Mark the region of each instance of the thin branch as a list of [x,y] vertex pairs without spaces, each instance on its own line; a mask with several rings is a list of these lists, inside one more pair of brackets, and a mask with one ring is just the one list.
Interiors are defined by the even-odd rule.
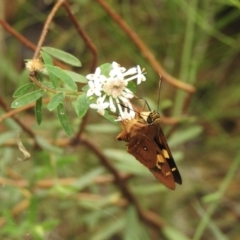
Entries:
[[[85,44],[93,55],[93,59],[92,64],[90,68],[90,72],[94,72],[97,66],[98,54],[97,48],[96,47],[91,39],[83,29],[79,23],[78,19],[76,18],[71,9],[68,3],[65,1],[63,5],[68,14],[70,19],[75,27],[77,31],[82,38],[84,40]],[[88,111],[85,116],[83,118],[79,126],[79,130],[78,131],[73,138],[72,141],[74,143],[76,139],[80,139],[79,138],[84,131],[86,125],[88,120]]]
[[[21,188],[25,187],[23,188],[29,187],[29,183],[30,184],[28,180],[13,176],[10,176],[15,179],[14,180],[12,179],[4,178],[0,177],[0,185],[5,185],[17,187]],[[34,188],[47,189],[54,187],[56,184],[56,179],[44,179],[42,180],[38,180],[38,181],[34,183]],[[95,183],[101,185],[106,184],[110,184],[114,182],[114,180],[113,176],[109,174],[110,175],[98,176],[92,181]],[[64,186],[70,186],[74,184],[75,182],[79,180],[78,178],[74,177],[70,178],[60,178],[57,180],[59,185]],[[125,180],[129,179],[129,174],[121,174],[121,178]]]
[[[12,216],[16,217],[18,215],[27,209],[29,206],[30,201],[31,193],[27,188],[31,185],[28,180],[22,179],[9,180],[9,179],[0,177],[0,184],[6,186],[4,185],[13,186],[19,188],[20,188],[22,193],[25,198],[20,202],[13,207],[11,211]],[[81,192],[76,194],[70,195],[67,197],[69,198],[77,200],[81,199],[82,200],[84,199],[90,201],[101,201],[101,199],[105,196],[101,195],[94,194],[87,192]],[[40,180],[35,183],[35,184],[31,186],[31,191],[37,189],[47,189],[51,188],[56,185],[56,179],[43,179],[45,180]],[[76,178],[66,178],[62,179],[58,179],[57,182],[63,186],[70,186],[74,184],[78,179]],[[119,198],[118,200],[111,204],[115,205],[113,206],[126,207],[128,203],[126,199],[122,198]],[[103,182],[108,184],[112,183],[113,177],[109,176],[106,182],[106,176],[103,176],[100,183],[101,185]],[[6,223],[6,219],[3,217],[1,218],[0,219],[0,228]],[[98,176],[93,182],[98,183]]]
[[90,72],[94,72],[97,66],[98,54],[97,48],[96,47],[91,39],[83,29],[79,23],[78,19],[76,18],[71,9],[67,1],[66,0],[63,4],[63,6],[67,12],[69,16],[69,17],[76,29],[79,34],[82,38],[85,43],[85,44],[92,53],[93,54],[93,58],[92,65],[90,69]]
[[88,122],[88,120],[89,110],[82,119],[82,120],[79,126],[78,130],[73,138],[72,137],[71,144],[74,145],[77,143],[78,143],[79,139],[84,131],[85,128]]
[[[17,39],[24,45],[33,51],[35,51],[37,47],[36,45],[31,42],[21,34],[19,33],[14,29],[6,22],[1,19],[0,18],[0,23],[7,32],[8,32]],[[55,65],[68,70],[69,68],[70,70],[69,66],[66,65],[55,59],[54,58],[54,63]]]
[[36,58],[38,58],[40,50],[42,46],[48,31],[48,29],[51,23],[53,18],[60,7],[64,2],[64,0],[58,0],[54,6],[52,10],[48,16],[48,17],[44,25],[44,27],[41,35],[39,40],[34,54],[33,59]]
[[182,113],[185,113],[187,110],[190,103],[191,99],[193,95],[192,93],[191,93],[187,95],[184,101],[182,108]]
[[[45,90],[46,92],[50,92],[56,94],[61,92],[63,91],[55,90],[52,88],[46,87],[45,85],[41,84],[40,80],[39,82],[36,76],[36,72],[31,72],[29,76],[32,82],[35,84],[41,89]],[[72,91],[65,91],[64,93],[65,97],[70,96],[78,96],[82,94],[82,92]]]
[[127,35],[139,49],[152,66],[155,71],[162,75],[163,79],[172,85],[187,92],[191,93],[195,92],[195,87],[191,85],[181,81],[178,79],[170,75],[156,59],[152,52],[149,49],[137,34],[137,33],[133,31],[123,19],[107,4],[105,0],[97,0],[97,1],[102,7],[110,16],[122,29]]
[[164,223],[163,222],[157,215],[153,213],[149,214],[149,212],[144,212],[141,208],[137,200],[134,195],[133,195],[126,182],[121,176],[114,166],[106,157],[102,152],[94,143],[84,136],[82,135],[80,139],[80,142],[86,146],[97,155],[100,161],[105,168],[113,175],[115,179],[115,183],[119,188],[123,196],[135,207],[140,219],[146,223],[159,230],[163,227]]
[[6,31],[10,33],[13,36],[30,49],[34,51],[36,49],[36,45],[35,45],[22,35],[20,34],[14,29],[6,22],[4,20],[0,19],[0,23]]
[[[12,110],[8,108],[10,110],[8,111],[4,114],[0,116],[0,122],[1,122],[6,119],[10,117],[12,117],[17,114],[21,112],[23,112],[28,109],[33,108],[35,106],[35,102],[31,103],[22,107],[15,109]],[[44,99],[43,98],[43,103],[47,103],[51,100],[48,98]],[[0,104],[0,106],[1,105],[3,104]],[[1,98],[0,101],[1,102]],[[6,112],[6,109],[5,110]]]
[[[12,115],[11,117],[16,121],[14,122],[17,122],[21,127],[29,136],[33,138],[35,142],[35,146],[39,148],[40,148],[40,147],[37,142],[36,139],[35,133],[24,123],[19,119],[15,116]],[[7,105],[3,99],[2,98],[1,96],[0,98],[0,104],[2,107],[6,112],[10,111],[9,107]]]

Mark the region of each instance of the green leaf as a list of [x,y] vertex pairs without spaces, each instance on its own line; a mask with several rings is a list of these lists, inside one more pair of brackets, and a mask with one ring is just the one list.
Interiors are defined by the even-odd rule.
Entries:
[[119,126],[116,124],[112,125],[114,124],[104,123],[98,123],[94,124],[89,124],[86,126],[86,130],[93,133],[115,133],[119,132]]
[[89,171],[85,174],[81,175],[82,176],[78,178],[72,185],[75,187],[77,187],[77,188],[80,192],[82,189],[87,187],[90,186],[96,177],[102,175],[104,173],[104,169],[102,167],[98,167],[96,168],[92,169],[94,170]]
[[86,113],[88,109],[90,104],[89,100],[86,96],[86,94],[83,94],[79,96],[76,101],[75,105],[75,109],[77,114],[79,118],[82,118]]
[[52,83],[47,81],[43,81],[41,84],[46,87],[49,88],[54,89],[54,87]]
[[18,98],[14,101],[13,102],[11,105],[12,108],[18,108],[26,105],[35,101],[44,95],[45,91],[41,89],[37,90],[22,96]]
[[127,87],[129,89],[134,93],[136,93],[137,86],[136,86],[135,82],[131,81],[129,81]]
[[39,82],[43,82],[44,76],[42,72],[37,72],[36,74],[36,78],[37,78]]
[[107,120],[111,121],[111,122],[116,124],[115,118],[116,119],[113,115],[110,115],[108,111],[105,111],[104,115],[103,115]]
[[110,72],[113,68],[112,69],[112,64],[108,63],[106,63],[100,66],[101,71],[101,75],[107,76],[108,77]]
[[42,51],[43,50],[52,56],[60,60],[73,66],[81,67],[79,66],[81,66],[81,62],[74,56],[73,55],[61,50],[55,48],[49,47],[42,47]]
[[20,87],[14,92],[13,97],[16,98],[20,97],[26,93],[33,88],[34,84],[33,86],[33,83],[29,83],[25,84]]
[[40,125],[42,121],[42,97],[40,97],[40,98],[36,100],[35,109],[35,115],[38,125]]
[[171,146],[175,146],[179,144],[181,144],[195,138],[200,135],[200,134],[203,130],[204,129],[200,126],[190,126],[186,129],[182,129],[174,133],[172,136],[168,141],[169,145]]
[[[41,53],[44,63],[49,65],[53,65],[53,61],[50,55],[43,51],[41,51]],[[55,89],[56,87],[57,89],[58,83],[58,81],[56,76],[50,72],[48,72],[50,81],[51,81]]]
[[89,89],[89,85],[86,85],[82,87],[82,91],[86,93],[87,93],[87,92]]
[[204,203],[208,203],[217,201],[221,198],[221,194],[218,190],[217,192],[212,193],[204,196],[202,199],[202,200]]
[[57,109],[58,117],[62,126],[66,133],[70,136],[72,133],[71,125],[70,124],[68,119],[67,114],[65,111],[64,107],[62,103],[60,103],[57,107]]
[[66,70],[62,70],[69,75],[72,79],[74,82],[86,83],[88,82],[85,76],[81,75],[71,71]]
[[173,101],[169,99],[166,98],[166,99],[161,100],[160,103],[160,108],[162,112],[164,109],[167,109],[173,106]]
[[53,61],[50,55],[47,53],[43,51],[40,51],[42,58],[43,58],[43,62],[46,64],[53,65]]
[[64,72],[65,71],[60,68],[55,66],[54,66],[46,64],[45,66],[48,71],[49,72],[53,74],[67,85],[72,89],[75,90],[77,90],[77,86],[76,84],[68,74]]
[[168,226],[164,226],[162,230],[163,230],[163,234],[165,235],[168,240],[191,240],[188,237],[181,232],[175,228]]
[[123,217],[120,217],[115,219],[113,220],[115,221],[111,220],[106,223],[105,223],[103,227],[94,232],[94,235],[90,238],[96,240],[100,240],[113,239],[114,234],[121,232],[124,227],[124,225],[125,221],[124,221]]
[[155,180],[156,179],[152,179],[153,181],[153,182],[150,183],[152,184],[144,185],[140,185],[134,186],[134,193],[139,197],[154,194],[159,194],[160,192],[164,192],[168,191],[166,187],[158,182],[154,181]]
[[142,239],[151,239],[146,228],[145,227],[139,220],[139,218],[135,208],[134,207],[130,205],[126,210],[125,219],[125,228],[123,229],[124,235],[123,239],[125,240]]
[[39,136],[38,135],[36,139],[37,141],[37,142],[41,147],[42,148],[46,150],[48,151],[46,152],[49,152],[57,154],[63,155],[63,149],[60,147],[58,147],[52,144],[43,137]]
[[8,132],[1,133],[0,136],[0,146],[5,143],[13,139],[16,139],[17,133],[16,131],[6,131]]
[[64,94],[62,93],[56,93],[58,94],[54,95],[50,102],[48,103],[47,107],[49,111],[51,111],[55,109],[60,103],[63,103],[64,99]]

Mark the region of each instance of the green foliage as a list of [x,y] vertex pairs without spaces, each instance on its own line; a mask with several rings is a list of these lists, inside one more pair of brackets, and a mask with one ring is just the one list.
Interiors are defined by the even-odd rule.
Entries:
[[[3,30],[7,38],[5,45],[1,44],[0,85],[0,95],[11,108],[23,107],[35,102],[35,116],[32,109],[14,115],[33,131],[38,146],[33,146],[34,139],[12,118],[4,119],[0,125],[0,179],[1,193],[0,239],[69,239],[73,240],[98,239],[120,239],[124,240],[137,239],[162,239],[166,240],[179,239],[209,240],[214,239],[239,239],[240,233],[238,225],[239,191],[239,177],[237,173],[239,166],[239,116],[240,89],[239,80],[239,25],[240,13],[238,1],[196,1],[161,1],[110,1],[111,7],[120,14],[151,50],[155,57],[170,74],[196,86],[197,90],[189,99],[189,108],[185,108],[186,93],[171,86],[163,79],[160,97],[160,108],[166,115],[182,120],[175,127],[162,125],[167,137],[168,142],[183,178],[183,184],[174,191],[168,190],[153,177],[150,172],[126,152],[125,143],[114,140],[121,129],[111,112],[105,112],[105,117],[116,124],[112,124],[91,110],[88,115],[84,135],[93,142],[110,161],[120,174],[129,174],[127,184],[142,209],[154,212],[163,221],[163,227],[156,231],[139,218],[135,206],[122,196],[119,189],[97,155],[83,144],[74,147],[62,144],[63,139],[62,128],[69,135],[75,135],[81,121],[90,106],[96,99],[85,97],[89,89],[86,78],[93,59],[91,52],[77,33],[70,21],[66,22],[67,15],[62,8],[47,34],[46,43],[57,48],[43,47],[41,53],[42,61],[47,70],[37,74],[38,85],[29,82],[29,74],[24,70],[23,59],[32,58],[15,37]],[[141,52],[123,31],[95,1],[72,0],[71,7],[79,22],[98,49],[98,63],[117,61],[128,68],[137,64],[146,69],[147,81],[137,87],[132,81],[127,86],[137,95],[147,100],[151,109],[157,109],[159,76],[145,58],[146,52]],[[45,23],[49,13],[47,3],[41,8],[32,0],[27,1],[14,1],[16,5],[10,8],[19,10],[13,15],[6,16],[13,28],[31,40],[39,36],[38,27]],[[20,162],[16,159],[21,153],[16,144],[16,129],[20,130],[20,139],[32,156],[31,160]],[[109,74],[112,65],[108,63],[100,66],[102,72]],[[55,66],[56,59],[68,64],[67,70]],[[5,115],[4,107],[0,112],[0,117]],[[81,67],[81,73],[76,67]]]
[[[34,85],[30,83],[25,84],[17,89],[13,95],[13,97],[18,98],[12,103],[11,107],[14,108],[22,107],[32,102],[36,101],[35,111],[36,121],[40,125],[42,121],[42,97],[45,91],[51,91],[55,93],[50,101],[47,106],[48,110],[51,111],[57,108],[58,117],[61,124],[63,128],[68,135],[71,135],[72,132],[70,124],[63,106],[65,95],[73,94],[74,96],[77,92],[78,88],[76,82],[86,83],[86,78],[79,74],[75,73],[71,71],[64,70],[60,68],[53,65],[53,61],[50,55],[54,56],[54,57],[74,66],[81,66],[80,62],[77,58],[72,55],[61,50],[49,47],[43,47],[41,53],[43,60],[45,69],[46,67],[47,74],[43,75],[40,71],[37,75],[40,85],[40,81],[41,82],[43,90],[41,89],[28,93],[32,89]],[[79,117],[83,117],[88,109],[89,107],[88,101],[86,98],[83,106],[79,107],[78,102],[81,97],[80,95],[76,103],[76,110]],[[61,88],[57,86],[61,85],[60,80],[66,85],[66,88]],[[69,88],[76,92],[76,93],[69,91]],[[51,82],[46,81],[42,81],[45,79]],[[83,97],[86,95],[81,96]]]
[[62,70],[69,75],[74,82],[85,83],[87,83],[87,81],[86,77],[71,71],[66,70]]
[[[17,108],[22,107],[37,100],[42,97],[45,93],[45,91],[41,89],[37,89],[39,90],[36,90],[30,93],[28,93],[24,95],[23,95],[15,100],[13,102],[11,106],[13,108]],[[18,88],[17,92],[19,90]]]
[[48,103],[47,107],[49,111],[51,111],[55,109],[59,104],[64,102],[64,95],[61,91],[60,93],[58,93],[55,95],[53,97],[49,103]]
[[56,67],[52,65],[45,64],[45,66],[48,72],[49,72],[59,79],[60,79],[68,86],[72,89],[76,91],[77,90],[77,86],[76,84],[69,75],[64,72],[61,68],[57,67]]
[[88,109],[90,104],[89,100],[90,99],[86,97],[86,94],[83,94],[81,95],[77,98],[75,107],[77,115],[77,116],[81,118],[82,117],[85,115]]
[[57,109],[58,117],[62,126],[66,133],[70,136],[72,133],[72,129],[70,123],[68,119],[67,112],[66,112],[62,103],[59,103],[57,107]]
[[[49,55],[43,51],[41,51],[41,55],[45,64],[51,66],[53,66],[53,61],[50,55]],[[55,89],[56,88],[58,87],[58,77],[50,71],[48,71],[49,78]]]
[[112,70],[112,65],[108,63],[104,63],[106,64],[102,64],[99,68],[101,69],[101,73],[106,76],[108,76],[110,72],[111,68]]
[[28,83],[26,84],[25,84],[20,87],[14,92],[13,96],[14,98],[18,98],[24,95],[35,86],[34,85],[33,83]]
[[42,121],[42,97],[40,97],[40,98],[36,100],[35,109],[35,116],[38,124],[40,125]]
[[81,62],[75,57],[73,55],[61,50],[55,48],[49,47],[42,47],[43,51],[44,51],[49,54],[58,59],[70,65],[74,66],[79,67],[81,66]]
[[176,228],[168,227],[169,226],[163,228],[163,232],[167,239],[172,240],[178,239],[179,240],[191,240],[181,232],[175,229]]

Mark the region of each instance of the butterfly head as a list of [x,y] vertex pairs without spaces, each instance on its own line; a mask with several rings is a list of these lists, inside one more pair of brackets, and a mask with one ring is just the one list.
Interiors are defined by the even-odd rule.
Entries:
[[156,119],[160,118],[159,112],[158,114],[155,110],[151,111],[145,112],[140,112],[140,116],[147,124],[151,125]]

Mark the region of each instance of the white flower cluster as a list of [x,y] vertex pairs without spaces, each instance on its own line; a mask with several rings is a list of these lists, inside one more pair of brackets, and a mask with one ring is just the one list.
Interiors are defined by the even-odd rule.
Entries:
[[93,96],[97,98],[96,103],[90,104],[90,107],[97,110],[99,114],[104,115],[107,108],[109,108],[111,112],[116,112],[118,109],[119,116],[117,120],[131,119],[135,117],[135,113],[131,104],[130,99],[134,97],[133,92],[127,88],[128,82],[132,80],[136,80],[138,85],[139,84],[147,79],[145,77],[139,66],[131,68],[127,70],[123,67],[121,67],[118,63],[114,62],[112,64],[112,68],[109,73],[109,76],[101,75],[101,70],[98,66],[94,74],[90,74],[85,77],[88,79],[89,90],[87,92],[87,97]]

